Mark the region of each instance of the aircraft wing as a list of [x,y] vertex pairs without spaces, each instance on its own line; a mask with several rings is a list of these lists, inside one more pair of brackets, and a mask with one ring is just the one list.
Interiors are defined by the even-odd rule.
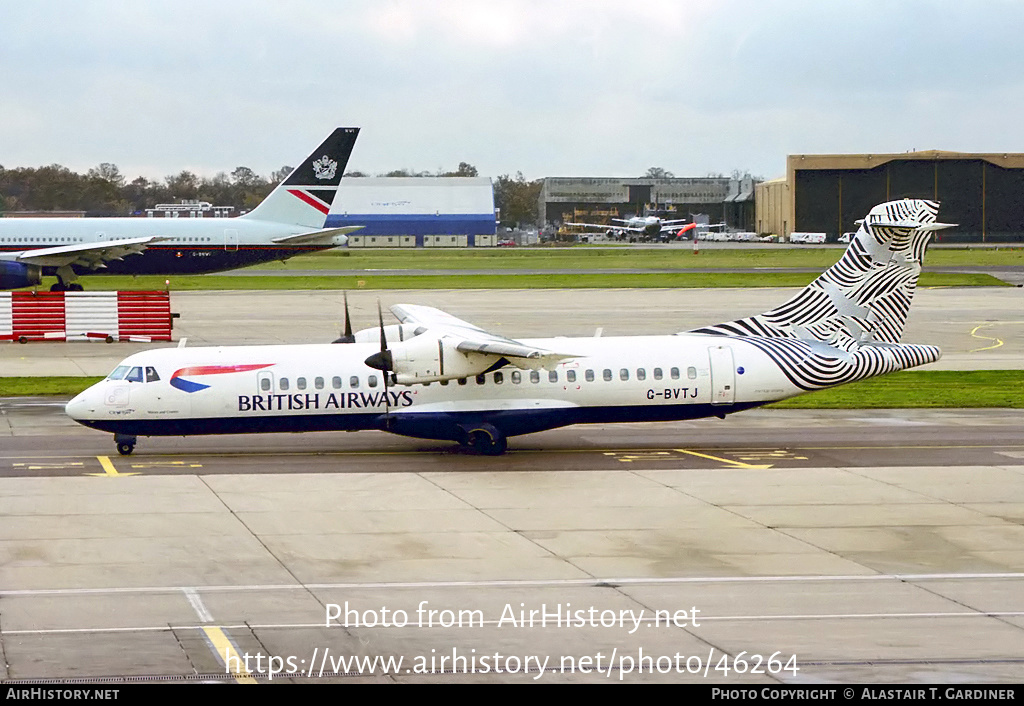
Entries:
[[107,261],[122,260],[126,255],[142,253],[150,244],[169,239],[158,236],[142,237],[46,248],[42,248],[7,254],[6,259],[37,266],[58,267],[77,265],[94,269],[104,268]]
[[276,238],[271,241],[278,244],[318,244],[328,242],[339,236],[348,234],[361,229],[366,226],[348,226],[337,228],[319,230]]
[[560,360],[577,357],[572,354],[555,352],[521,343],[512,339],[489,333],[482,329],[436,308],[421,305],[400,304],[390,307],[391,312],[403,323],[426,328],[433,336],[457,339],[456,350],[465,353],[477,353],[519,360],[509,361],[518,367],[535,368],[554,366]]

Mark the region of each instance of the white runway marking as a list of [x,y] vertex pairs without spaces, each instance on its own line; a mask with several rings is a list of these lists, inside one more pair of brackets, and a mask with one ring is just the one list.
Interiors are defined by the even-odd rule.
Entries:
[[0,596],[81,595],[140,593],[209,592],[299,590],[369,589],[373,588],[396,589],[421,588],[585,586],[603,587],[621,585],[666,584],[802,582],[851,581],[901,581],[908,582],[942,580],[988,580],[997,579],[1024,580],[1024,573],[932,573],[926,574],[805,575],[784,576],[702,577],[620,577],[577,579],[497,580],[464,581],[401,582],[338,583],[308,584],[265,584],[206,586],[126,587],[0,590]]

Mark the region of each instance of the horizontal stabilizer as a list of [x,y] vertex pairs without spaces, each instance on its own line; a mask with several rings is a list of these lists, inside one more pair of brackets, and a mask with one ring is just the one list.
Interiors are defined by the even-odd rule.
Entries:
[[360,230],[366,226],[349,226],[337,228],[319,230],[300,234],[285,236],[272,239],[273,243],[280,244],[296,245],[303,244],[321,244],[328,243],[338,236],[345,236],[351,233]]

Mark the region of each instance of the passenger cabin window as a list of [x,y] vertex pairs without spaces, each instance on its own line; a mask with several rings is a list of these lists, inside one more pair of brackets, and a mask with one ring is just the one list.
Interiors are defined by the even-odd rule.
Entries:
[[376,375],[370,375],[368,378],[368,385],[371,389],[377,387],[378,381]]
[[653,378],[656,380],[661,380],[663,376],[663,373],[661,368],[654,368],[653,373]]
[[475,380],[476,380],[477,385],[483,385],[485,382],[485,375],[481,374],[476,376]]
[[502,372],[495,372],[493,377],[495,385],[496,384],[502,384],[503,382],[503,377],[504,377]]
[[324,380],[321,376],[314,379],[314,385],[315,389],[320,390],[324,388]]
[[558,382],[558,372],[556,371],[549,371],[549,375],[548,376],[549,382],[553,383]]
[[571,383],[576,381],[576,372],[573,370],[568,370],[566,373],[566,377],[567,381]]
[[696,379],[697,375],[696,368],[692,366],[687,368],[687,375],[688,379],[692,380]]
[[459,379],[458,380],[458,384],[463,386],[467,384],[468,381],[467,378],[461,378]]
[[629,379],[629,370],[624,368],[620,370],[620,380],[624,381],[628,381]]
[[595,379],[595,375],[593,369],[589,369],[585,371],[585,378],[587,382],[593,382]]
[[342,378],[339,376],[333,376],[332,379],[332,389],[342,389]]
[[606,381],[611,381],[612,379],[612,371],[609,369],[604,369],[603,372],[603,380]]
[[670,375],[671,379],[676,380],[674,379],[679,379],[680,375],[678,367],[674,367],[670,369]]
[[350,376],[350,387],[354,389],[358,389],[360,385],[359,376]]
[[511,382],[514,384],[520,384],[522,379],[521,373],[518,371],[513,371],[511,374]]
[[530,372],[530,379],[531,383],[540,383],[540,378],[539,371],[534,370]]
[[636,370],[636,376],[637,380],[641,380],[641,381],[646,379],[646,373],[645,369],[641,368]]
[[268,377],[260,378],[260,390],[266,392],[271,390],[271,382]]
[[303,376],[296,379],[296,386],[298,390],[306,390],[306,380]]
[[279,386],[282,391],[286,391],[289,390],[289,382],[288,378],[283,377],[279,379]]

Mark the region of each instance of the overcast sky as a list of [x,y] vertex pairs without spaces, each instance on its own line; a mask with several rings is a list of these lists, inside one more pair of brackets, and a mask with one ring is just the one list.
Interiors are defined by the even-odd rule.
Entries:
[[348,167],[373,174],[399,168],[435,171],[469,161],[485,176],[638,176],[654,165],[687,177],[744,170],[770,179],[784,174],[787,153],[882,153],[932,149],[978,152],[1024,152],[1024,3],[1017,0],[640,0],[219,0],[160,2],[141,0],[0,0],[0,164],[8,168],[59,163],[81,172],[102,162],[116,163],[127,177],[159,178],[188,169],[208,177],[244,164],[265,175],[284,165],[296,166],[336,125],[363,128]]

